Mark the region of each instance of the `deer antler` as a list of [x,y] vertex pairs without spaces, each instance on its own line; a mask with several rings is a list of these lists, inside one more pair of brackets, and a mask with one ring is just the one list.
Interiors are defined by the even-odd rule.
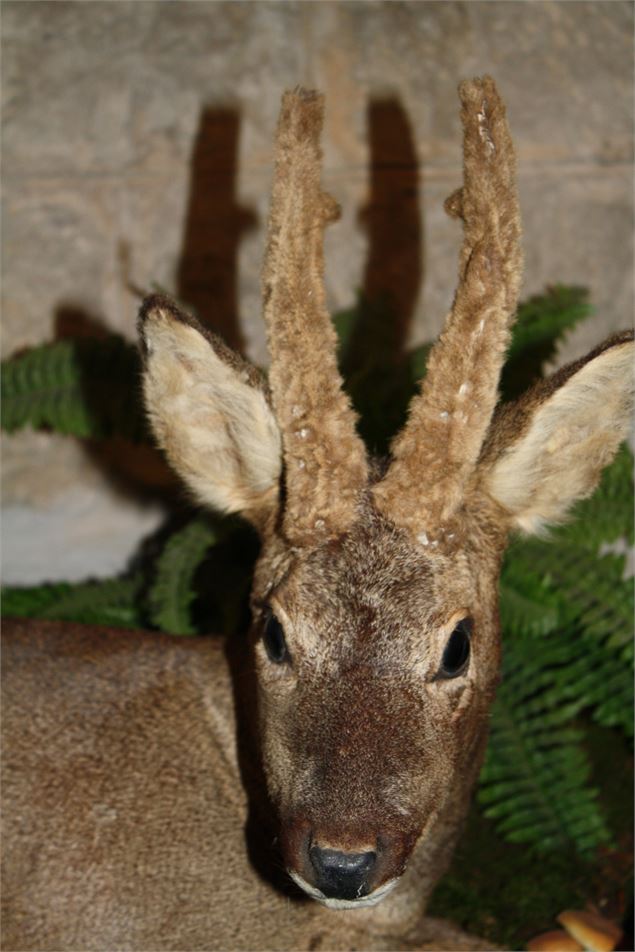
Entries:
[[515,180],[515,156],[502,102],[493,80],[488,76],[460,84],[464,137],[464,184],[444,204],[448,213],[464,220],[464,236],[459,265],[459,284],[445,327],[429,358],[427,373],[418,396],[412,401],[408,421],[390,448],[393,460],[384,480],[373,489],[376,506],[397,524],[412,531],[423,544],[439,542],[464,496],[467,482],[474,469],[497,401],[500,373],[509,339],[522,273],[521,231]]
[[276,163],[263,276],[264,314],[271,358],[270,381],[273,407],[282,433],[286,495],[282,530],[290,542],[304,546],[342,533],[355,519],[358,496],[367,483],[367,463],[364,445],[355,432],[355,415],[343,388],[336,361],[336,336],[326,306],[323,282],[323,232],[327,223],[337,217],[338,209],[333,199],[322,191],[320,182],[321,158],[319,143],[323,114],[323,98],[313,92],[300,89],[284,94],[277,134]]

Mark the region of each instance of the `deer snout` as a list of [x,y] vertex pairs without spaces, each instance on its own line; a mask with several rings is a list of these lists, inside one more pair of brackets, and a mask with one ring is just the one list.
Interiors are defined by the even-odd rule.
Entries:
[[315,885],[326,898],[353,900],[367,895],[370,891],[370,875],[376,863],[376,851],[350,852],[313,846],[309,850],[309,858],[315,873]]
[[333,908],[350,908],[375,904],[392,889],[403,872],[411,844],[406,842],[402,836],[370,836],[331,830],[328,836],[324,830],[317,831],[307,820],[297,818],[282,826],[281,844],[287,869],[294,882],[313,898]]

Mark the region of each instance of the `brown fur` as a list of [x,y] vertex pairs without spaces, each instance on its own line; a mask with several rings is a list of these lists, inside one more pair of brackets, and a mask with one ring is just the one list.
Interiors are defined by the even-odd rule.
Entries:
[[[248,659],[233,660],[233,686],[221,641],[213,639],[182,639],[151,633],[112,631],[65,623],[6,620],[3,631],[3,805],[2,949],[7,950],[210,950],[489,949],[488,945],[440,920],[395,915],[389,925],[373,922],[372,912],[336,912],[289,896],[260,874],[248,857],[245,830],[250,808],[260,824],[268,806],[257,776],[247,781],[234,718],[234,692],[244,714],[241,686],[250,682]],[[251,851],[271,853],[271,839],[263,836]]]
[[[464,191],[450,201],[466,222],[457,300],[387,474],[365,457],[336,368],[333,331],[327,320],[320,277],[325,203],[319,184],[320,99],[304,92],[285,95],[279,131],[277,165],[264,287],[272,356],[271,397],[260,375],[164,298],[153,298],[142,308],[146,400],[156,435],[188,486],[207,502],[250,518],[263,540],[252,587],[253,620],[247,657],[232,666],[238,724],[234,723],[227,668],[220,653],[205,643],[175,643],[165,637],[82,631],[78,626],[17,623],[8,657],[11,682],[5,697],[5,948],[243,949],[480,948],[479,942],[424,918],[426,899],[449,862],[485,750],[488,714],[499,676],[498,573],[510,528],[539,531],[543,522],[561,519],[575,499],[588,493],[625,433],[632,404],[632,334],[617,337],[492,416],[500,366],[521,273],[511,145],[500,100],[489,78],[462,85],[466,173]],[[352,897],[323,893],[314,849],[375,856],[360,892]],[[451,634],[463,619],[471,619],[470,662],[453,677],[443,677],[442,659]],[[458,407],[456,370],[470,385],[472,413],[454,421],[449,440],[427,422],[443,406]],[[277,829],[281,865],[306,892],[330,908],[285,897],[268,882],[276,854],[268,824]],[[288,655],[273,660],[264,642],[272,613],[281,625]],[[242,830],[256,823],[268,832],[256,855]]]

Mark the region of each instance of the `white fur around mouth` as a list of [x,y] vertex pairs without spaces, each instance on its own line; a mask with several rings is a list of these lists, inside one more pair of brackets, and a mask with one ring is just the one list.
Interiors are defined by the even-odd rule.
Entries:
[[329,908],[336,909],[355,909],[373,906],[383,899],[397,884],[398,878],[390,880],[370,894],[353,900],[347,900],[327,897],[318,889],[310,884],[292,870],[287,871],[294,882],[306,893]]

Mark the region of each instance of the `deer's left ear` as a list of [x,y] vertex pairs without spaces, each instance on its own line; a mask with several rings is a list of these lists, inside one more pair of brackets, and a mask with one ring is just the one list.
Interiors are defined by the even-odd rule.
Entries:
[[547,380],[541,381],[515,403],[503,405],[495,416],[479,464],[479,483],[509,514],[510,527],[537,534],[547,524],[562,521],[571,505],[577,500],[589,495],[598,483],[602,470],[611,460],[628,433],[633,407],[634,378],[633,373],[634,346],[632,333],[624,333],[608,340],[585,358],[563,368]]

